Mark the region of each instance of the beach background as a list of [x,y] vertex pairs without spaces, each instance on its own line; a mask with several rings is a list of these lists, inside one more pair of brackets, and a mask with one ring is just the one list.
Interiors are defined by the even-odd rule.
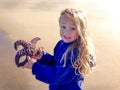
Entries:
[[48,86],[44,83],[37,81],[31,73],[31,71],[27,69],[17,68],[14,62],[14,58],[16,53],[13,46],[15,41],[21,39],[28,41],[37,36],[41,38],[41,40],[36,45],[44,47],[44,50],[52,54],[53,53],[53,49],[57,41],[60,39],[59,34],[59,28],[58,21],[59,15],[62,9],[67,8],[75,8],[80,9],[85,12],[86,18],[87,16],[88,28],[89,30],[93,39],[95,50],[97,65],[95,69],[90,74],[85,77],[84,86],[85,90],[120,90],[120,56],[120,24],[119,26],[120,18],[120,13],[119,8],[120,8],[119,4],[117,0],[103,0],[105,1],[99,0],[46,0],[0,0],[0,90],[48,90]]

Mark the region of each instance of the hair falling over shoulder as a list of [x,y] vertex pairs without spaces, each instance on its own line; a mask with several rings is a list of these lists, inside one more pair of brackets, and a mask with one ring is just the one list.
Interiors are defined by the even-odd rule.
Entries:
[[92,44],[90,40],[89,42],[90,37],[85,37],[84,41],[80,39],[80,40],[76,41],[78,42],[79,41],[80,42],[80,46],[79,44],[78,49],[79,51],[77,59],[74,63],[73,66],[76,70],[76,74],[83,74],[84,75],[89,73],[96,64],[95,61],[95,57],[93,49],[93,46],[89,44]]
[[77,58],[78,59],[74,62],[73,63],[73,67],[75,68],[76,72],[76,74],[80,74],[84,75],[90,72],[95,65],[96,65],[95,61],[95,57],[93,47],[91,40],[90,36],[89,38],[89,34],[88,32],[86,19],[82,11],[75,9],[68,8],[64,10],[61,13],[61,15],[65,15],[73,20],[73,23],[74,21],[77,28],[79,36],[77,40],[75,40],[74,44],[73,44],[68,48],[63,56],[65,62],[67,61],[65,60],[67,55],[67,53],[71,51],[72,54],[74,47],[76,47],[76,45],[79,51]]

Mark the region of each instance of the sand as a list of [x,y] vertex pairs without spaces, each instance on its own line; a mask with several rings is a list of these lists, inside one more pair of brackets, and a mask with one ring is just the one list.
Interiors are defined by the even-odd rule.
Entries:
[[[41,41],[39,41],[37,45],[40,46],[44,47],[44,50],[47,51],[52,54],[53,53],[53,49],[57,41],[60,39],[59,32],[58,20],[59,14],[61,10],[60,6],[62,5],[64,7],[71,6],[71,3],[67,4],[64,1],[65,5],[60,3],[61,2],[55,2],[58,6],[53,5],[49,6],[50,2],[46,3],[45,5],[50,7],[44,8],[46,7],[33,7],[31,8],[30,4],[21,1],[20,6],[19,4],[17,8],[15,8],[16,6],[9,9],[6,7],[1,7],[0,10],[1,14],[0,15],[0,90],[48,90],[48,86],[44,83],[37,81],[31,73],[31,70],[24,69],[20,68],[17,68],[14,62],[14,57],[16,52],[13,47],[14,42],[19,39],[23,39],[27,41],[29,41],[34,37],[38,36],[41,37]],[[82,9],[86,11],[87,15],[88,23],[88,27],[91,33],[91,37],[93,38],[93,42],[94,44],[96,57],[97,65],[94,70],[90,74],[85,77],[84,86],[85,90],[120,90],[120,70],[119,72],[120,64],[120,53],[119,55],[120,49],[120,28],[118,24],[119,20],[118,16],[115,14],[106,11],[98,9],[91,5],[95,4],[90,2],[86,0],[86,3],[82,2],[80,4]],[[21,5],[22,3],[24,7],[20,7]],[[40,4],[43,3],[42,0]],[[58,7],[56,8],[53,7]]]

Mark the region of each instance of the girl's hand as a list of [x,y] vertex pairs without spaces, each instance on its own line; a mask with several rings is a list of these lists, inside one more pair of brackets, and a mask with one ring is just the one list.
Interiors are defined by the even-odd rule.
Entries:
[[34,56],[33,57],[27,56],[28,61],[23,67],[22,65],[23,68],[32,69],[33,63],[37,61],[35,60],[40,60],[43,54],[43,48],[38,48],[38,54],[37,54]]
[[40,60],[43,55],[43,48],[38,48],[38,53],[31,58],[33,58],[39,60]]
[[31,57],[27,56],[28,62],[23,66],[21,67],[23,68],[32,69],[33,63],[36,61],[33,61],[33,59]]

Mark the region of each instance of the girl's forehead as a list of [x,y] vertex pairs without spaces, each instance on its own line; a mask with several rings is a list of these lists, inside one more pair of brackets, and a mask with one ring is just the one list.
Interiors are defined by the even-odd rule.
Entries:
[[61,15],[60,19],[60,23],[66,23],[75,24],[72,18],[69,17],[65,15]]

